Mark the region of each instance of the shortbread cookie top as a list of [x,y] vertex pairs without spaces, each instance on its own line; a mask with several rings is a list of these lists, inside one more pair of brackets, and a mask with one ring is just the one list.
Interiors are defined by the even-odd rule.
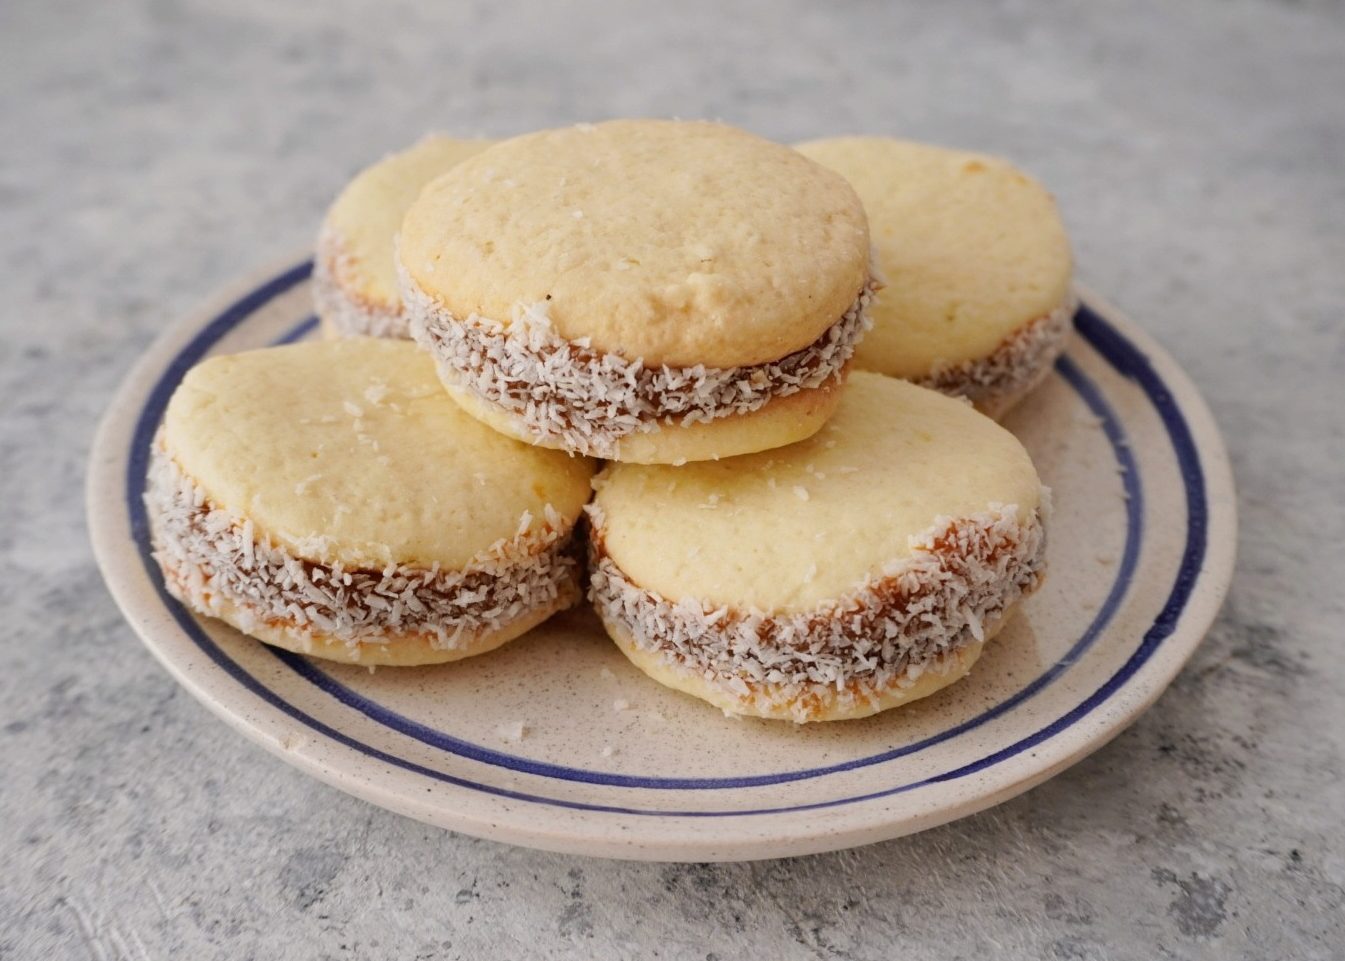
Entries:
[[189,371],[170,401],[163,425],[166,451],[216,506],[231,512],[299,557],[320,563],[378,570],[392,563],[460,569],[472,561],[489,561],[493,547],[526,531],[541,534],[544,525],[567,527],[575,522],[588,496],[594,462],[510,440],[464,413],[443,391],[430,359],[409,342],[358,338],[342,341],[298,344],[211,358]]
[[875,327],[859,345],[856,358],[859,367],[915,379],[943,366],[984,358],[1020,327],[1062,306],[1069,298],[1072,266],[1070,246],[1053,198],[1040,184],[1010,164],[995,157],[879,137],[847,137],[802,143],[797,150],[844,175],[857,190],[867,210],[880,274],[887,285],[869,309]]
[[406,211],[425,185],[451,167],[491,146],[489,140],[461,140],[432,134],[408,149],[388,156],[357,174],[339,195],[328,212],[323,226],[338,256],[332,268],[339,282],[352,294],[376,307],[393,308],[400,302],[394,256],[394,240]]
[[686,599],[772,613],[806,610],[851,591],[890,563],[911,555],[911,540],[952,519],[973,517],[995,507],[1015,505],[1024,522],[1038,506],[1042,487],[1028,454],[1013,435],[962,401],[879,374],[853,374],[836,415],[813,437],[788,447],[714,462],[699,462],[677,467],[612,464],[597,477],[595,506],[607,555],[636,584],[674,602]]
[[773,361],[813,343],[854,304],[868,279],[869,241],[863,206],[844,178],[788,148],[720,123],[628,120],[539,132],[500,143],[430,183],[408,212],[400,234],[400,256],[408,278],[459,319],[476,315],[507,324],[521,306],[541,305],[560,336],[648,365],[736,367]]

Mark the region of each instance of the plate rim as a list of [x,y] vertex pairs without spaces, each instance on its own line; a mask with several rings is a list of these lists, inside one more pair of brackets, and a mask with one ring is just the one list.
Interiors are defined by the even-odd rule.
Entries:
[[[691,829],[683,839],[644,839],[613,830],[610,822],[596,822],[586,834],[574,820],[558,819],[549,831],[546,818],[517,818],[509,823],[465,815],[454,817],[443,806],[408,797],[352,769],[297,750],[265,728],[286,722],[245,712],[215,693],[212,678],[200,678],[153,639],[127,578],[116,567],[127,559],[122,540],[130,519],[108,515],[102,504],[109,491],[122,489],[127,461],[124,445],[111,444],[138,415],[128,402],[145,391],[147,378],[161,379],[172,351],[250,297],[288,277],[290,286],[304,283],[312,254],[306,249],[243,276],[166,327],[125,374],[100,423],[91,446],[85,496],[88,527],[97,562],[114,600],[141,640],[172,677],[229,726],[306,773],[369,802],[442,827],[477,836],[561,852],[652,860],[748,860],[839,849],[911,833],[987,809],[1035,786],[1106,744],[1142,714],[1167,688],[1210,628],[1230,585],[1237,547],[1237,510],[1231,466],[1214,416],[1188,375],[1151,335],[1086,285],[1077,283],[1082,301],[1133,345],[1168,391],[1173,408],[1185,422],[1204,483],[1206,514],[1204,557],[1186,601],[1159,647],[1101,703],[1117,704],[1116,695],[1127,691],[1123,711],[1104,720],[1096,710],[1075,720],[1072,737],[1044,736],[1039,745],[1055,742],[1027,773],[931,811],[828,830],[727,843],[717,838],[707,840]],[[646,815],[645,823],[703,820],[691,814]],[[332,749],[356,750],[329,735]]]

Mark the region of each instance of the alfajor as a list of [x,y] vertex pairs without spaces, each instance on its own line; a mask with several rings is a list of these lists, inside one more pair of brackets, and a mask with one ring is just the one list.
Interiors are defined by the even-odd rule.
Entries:
[[1036,588],[1044,570],[1046,493],[1025,450],[1012,435],[962,401],[892,378],[856,371],[833,418],[813,437],[786,448],[720,461],[672,467],[612,464],[597,476],[590,520],[590,596],[609,634],[632,662],[656,680],[733,713],[806,722],[862,717],[926,696],[964,676],[1024,596]]
[[486,149],[490,140],[460,140],[432,134],[404,151],[390,155],[357,174],[339,195],[325,216],[317,241],[312,286],[315,307],[327,336],[409,337],[399,295],[394,259],[394,241],[406,210],[427,183],[461,161]]
[[579,599],[580,562],[572,534],[590,490],[592,462],[512,441],[464,414],[443,392],[428,358],[410,342],[358,338],[273,348],[208,359],[188,372],[172,397],[152,451],[146,500],[155,553],[169,591],[198,613],[220,618],[252,637],[288,649],[351,663],[410,665],[454,660],[493,649]]
[[850,137],[802,143],[800,152],[846,176],[860,195],[867,210],[880,272],[887,285],[870,309],[875,326],[857,352],[856,365],[971,399],[984,412],[998,418],[1044,378],[1065,345],[1076,304],[1071,284],[1072,262],[1069,241],[1052,197],[1040,184],[1010,164],[994,157],[879,137]]
[[869,238],[862,203],[842,177],[788,148],[721,124],[646,120],[610,122],[542,132],[504,141],[433,180],[409,208],[398,239],[402,291],[414,338],[433,355],[448,391],[476,417],[529,443],[623,461],[665,463],[721,457],[785,445],[813,434],[834,410],[848,361],[867,323],[865,309],[871,293]]

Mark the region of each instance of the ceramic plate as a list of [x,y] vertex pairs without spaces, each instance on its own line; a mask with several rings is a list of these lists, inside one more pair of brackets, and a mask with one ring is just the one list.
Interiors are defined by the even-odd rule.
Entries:
[[204,357],[316,336],[309,289],[310,261],[264,273],[164,334],[128,377],[106,416],[92,451],[88,491],[89,524],[102,573],[128,620],[169,672],[216,714],[281,758],[340,789],[405,815],[468,834],[557,851],[656,860],[735,860],[793,855],[858,845],[909,833],[984,809],[1030,788],[1103,745],[1155,700],[1194,650],[1219,607],[1230,577],[1235,546],[1235,507],[1229,466],[1212,417],[1187,378],[1148,336],[1085,291],[1070,347],[1049,378],[1005,423],[1024,441],[1055,498],[1047,581],[986,651],[970,676],[926,700],[870,719],[810,726],[736,718],[655,684],[627,664],[587,610],[570,611],[495,653],[443,667],[369,670],[322,662],[266,647],[215,621],[198,619],[169,597],[152,560],[142,499],[150,438],[183,372]]

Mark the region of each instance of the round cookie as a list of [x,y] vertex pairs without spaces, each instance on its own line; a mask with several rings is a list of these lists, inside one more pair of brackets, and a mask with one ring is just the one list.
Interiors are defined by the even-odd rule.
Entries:
[[1033,179],[1000,158],[879,137],[847,137],[800,144],[797,150],[849,178],[867,208],[880,273],[887,285],[870,309],[875,327],[858,349],[855,366],[903,378],[971,400],[984,412],[998,418],[1042,380],[1065,345],[1076,304],[1071,285],[1072,261],[1068,239],[1051,195]]
[[677,468],[614,463],[595,478],[596,497],[590,508],[590,597],[616,644],[650,677],[734,713],[807,722],[861,717],[925,696],[963,676],[1024,595],[1035,589],[1044,569],[1046,493],[1025,450],[1011,434],[958,399],[875,373],[855,372],[833,417],[815,436],[787,448]]
[[317,241],[312,286],[315,306],[326,337],[369,336],[409,338],[407,323],[403,314],[395,266],[395,239],[404,214],[426,183],[462,161],[488,148],[490,140],[460,140],[432,134],[406,150],[390,155],[357,174],[341,192],[325,216]]
[[398,240],[402,293],[415,339],[436,358],[444,384],[476,415],[531,443],[614,459],[658,463],[729,456],[796,441],[816,431],[830,414],[855,344],[867,326],[865,309],[871,290],[867,225],[861,203],[844,179],[792,150],[722,124],[647,120],[610,122],[542,132],[504,141],[431,182],[408,211]]
[[408,341],[361,338],[293,345],[211,358],[188,372],[171,399],[154,444],[146,499],[157,560],[169,591],[199,613],[214,616],[267,643],[340,661],[364,664],[427,664],[454,660],[495,648],[577,601],[581,567],[573,531],[589,493],[593,462],[519,443],[481,425],[445,396],[429,359]]

